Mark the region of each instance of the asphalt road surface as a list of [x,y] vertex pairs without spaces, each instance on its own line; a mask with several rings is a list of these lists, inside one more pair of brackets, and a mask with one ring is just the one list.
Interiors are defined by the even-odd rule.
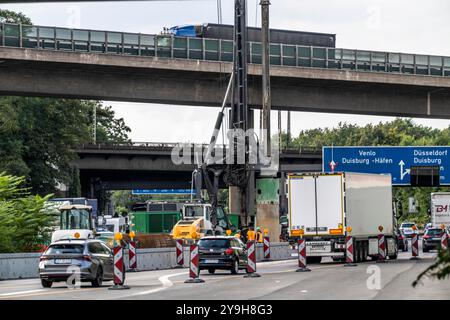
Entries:
[[262,277],[256,278],[244,278],[245,272],[241,271],[238,275],[232,275],[227,271],[217,271],[213,276],[202,270],[201,277],[206,283],[194,284],[183,283],[188,277],[188,269],[177,269],[127,273],[125,282],[131,289],[114,291],[107,289],[113,284],[107,281],[101,288],[92,288],[88,282],[77,289],[70,289],[63,283],[55,283],[52,288],[42,288],[39,279],[9,280],[0,282],[0,300],[21,299],[114,299],[174,299],[178,300],[191,299],[205,300],[216,299],[357,299],[417,299],[421,300],[438,299],[450,299],[450,280],[439,280],[425,279],[416,289],[411,286],[417,275],[434,261],[435,252],[425,254],[420,250],[421,260],[410,260],[411,252],[400,253],[398,260],[381,263],[370,262],[360,263],[354,267],[345,267],[339,263],[334,263],[330,260],[325,260],[320,264],[309,265],[311,272],[296,272],[297,260],[289,260],[257,263],[257,271]]

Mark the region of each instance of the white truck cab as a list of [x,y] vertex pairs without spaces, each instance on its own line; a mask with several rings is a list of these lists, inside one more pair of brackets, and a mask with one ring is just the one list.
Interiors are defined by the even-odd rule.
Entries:
[[60,221],[59,230],[53,232],[51,241],[54,242],[58,240],[69,239],[75,239],[77,234],[79,239],[87,239],[94,238],[94,222],[92,218],[92,207],[84,205],[77,205],[67,204],[57,208],[60,212]]

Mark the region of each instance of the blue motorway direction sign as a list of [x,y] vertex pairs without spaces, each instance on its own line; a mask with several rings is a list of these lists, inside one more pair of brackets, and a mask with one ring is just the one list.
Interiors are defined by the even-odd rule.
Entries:
[[134,189],[136,190],[132,190],[132,194],[135,195],[141,195],[160,194],[192,194],[196,193],[190,189]]
[[450,185],[450,146],[433,146],[389,147],[383,146],[375,147],[337,146],[339,147],[323,147],[323,172],[328,172],[341,171],[367,173],[391,174],[394,185],[410,185],[410,170],[411,166],[440,166],[440,185]]

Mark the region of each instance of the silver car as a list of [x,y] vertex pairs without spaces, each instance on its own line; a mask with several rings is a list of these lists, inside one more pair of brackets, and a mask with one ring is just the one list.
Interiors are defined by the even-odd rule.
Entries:
[[[413,222],[403,222],[400,227],[400,229],[407,238],[411,238],[413,235],[418,234],[419,234],[418,229],[415,223]],[[415,228],[415,229],[413,228],[414,226]]]
[[[109,281],[113,280],[113,254],[106,244],[99,240],[62,240],[52,243],[42,255],[39,264],[39,273],[42,286],[48,288],[52,286],[53,282],[70,281],[74,285],[73,281],[78,277],[81,282],[91,282],[92,286],[96,287],[100,287],[103,281]],[[71,276],[75,273],[76,277]]]

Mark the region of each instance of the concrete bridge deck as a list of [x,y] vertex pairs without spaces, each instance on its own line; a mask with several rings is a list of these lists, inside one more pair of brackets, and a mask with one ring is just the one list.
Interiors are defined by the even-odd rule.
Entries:
[[[128,101],[197,106],[219,106],[223,98],[227,82],[227,76],[231,71],[232,45],[228,40],[165,37],[104,31],[84,30],[31,26],[14,26],[2,24],[0,39],[0,94]],[[273,49],[271,75],[273,109],[285,110],[346,113],[415,117],[450,118],[450,58],[446,57],[332,48],[307,47],[272,44]],[[260,54],[252,42],[250,46],[249,85],[249,105],[259,109],[261,98],[261,67],[259,63]]]

